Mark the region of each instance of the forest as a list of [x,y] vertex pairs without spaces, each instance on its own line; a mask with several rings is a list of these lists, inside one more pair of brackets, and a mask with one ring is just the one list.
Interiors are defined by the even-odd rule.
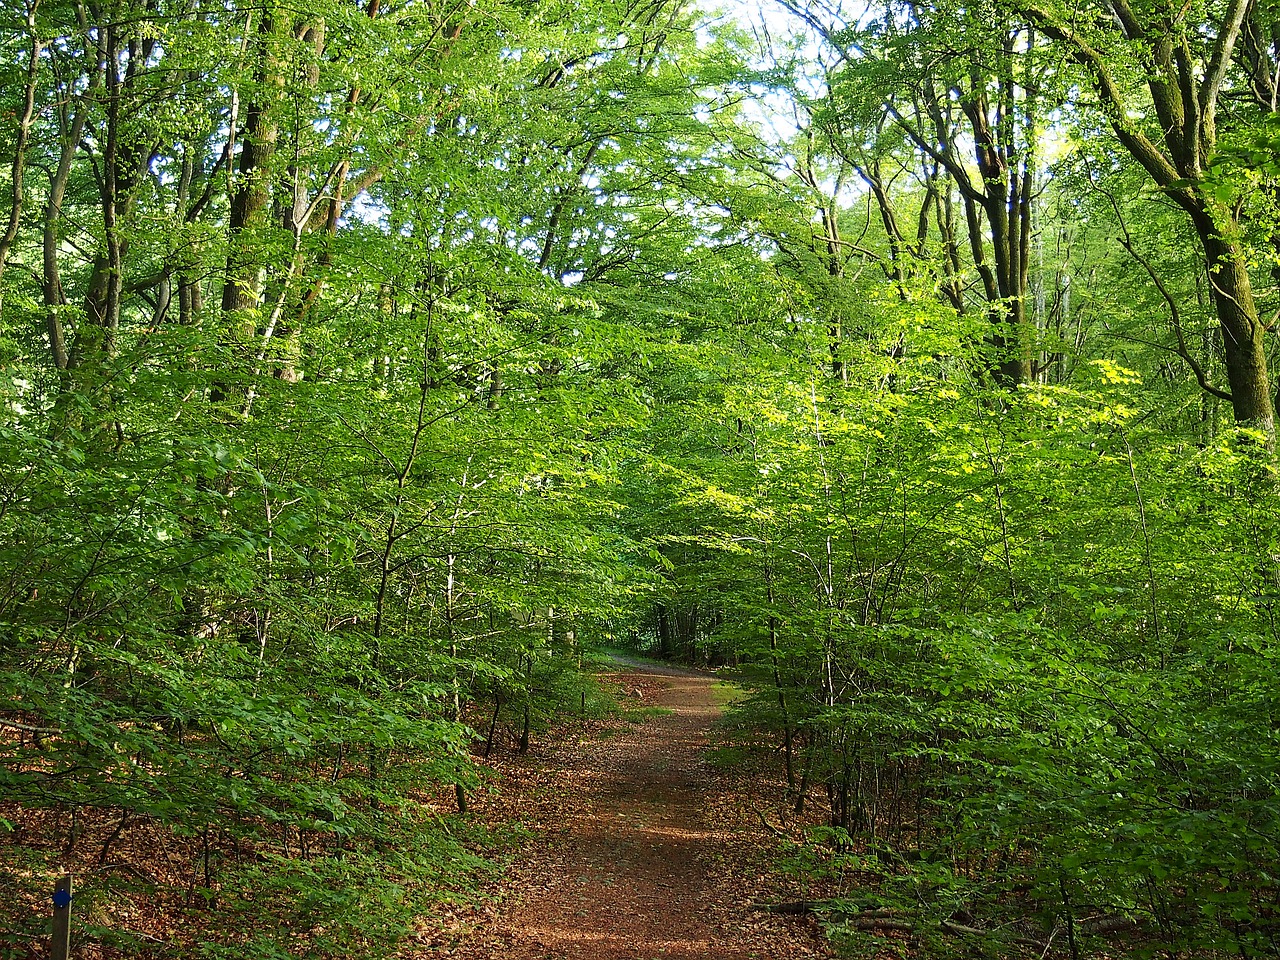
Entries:
[[[662,0],[5,0],[0,22],[0,932],[0,957],[34,957],[52,876],[76,856],[87,934],[107,956],[386,957],[432,891],[485,869],[494,838],[468,822],[497,724],[524,751],[543,729],[598,702],[591,670],[608,647],[726,671],[744,691],[730,714],[776,761],[784,807],[812,820],[803,860],[816,875],[843,863],[890,904],[984,929],[1039,923],[1058,957],[1254,958],[1280,954],[1280,514],[1277,510],[1275,327],[1280,314],[1280,7],[1272,0],[771,0],[731,7]],[[252,915],[292,929],[308,909],[337,919],[302,942],[212,939],[193,954],[130,937],[111,905],[148,878],[118,852],[119,837],[144,825],[184,879],[148,894],[230,928]],[[984,943],[989,956],[1028,955],[1013,937]]]

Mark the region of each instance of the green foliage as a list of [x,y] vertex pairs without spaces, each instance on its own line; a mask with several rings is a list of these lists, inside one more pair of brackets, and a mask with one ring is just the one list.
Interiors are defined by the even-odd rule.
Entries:
[[[477,863],[430,817],[394,832],[409,796],[476,789],[471,719],[497,705],[536,734],[557,716],[607,710],[582,666],[587,647],[638,604],[649,585],[623,523],[618,470],[652,407],[640,380],[651,338],[667,336],[673,302],[652,288],[699,238],[695,210],[669,210],[666,186],[684,176],[715,179],[707,123],[694,117],[715,96],[695,75],[719,69],[677,7],[547,2],[444,11],[424,6],[112,5],[88,10],[41,2],[35,14],[41,46],[24,197],[0,306],[0,789],[17,822],[42,816],[150,826],[196,843],[170,881],[204,890],[261,935],[206,945],[209,955],[391,955],[429,889]],[[91,852],[73,830],[62,856],[19,874],[0,914],[8,928],[56,867],[107,860],[118,838]],[[0,25],[6,64],[0,144],[11,146],[31,32],[11,10]]]
[[[1223,75],[1225,104],[1199,163],[1150,191],[1151,166],[1110,137],[1142,134],[1171,157],[1178,146],[1151,117],[1092,109],[1089,65],[1029,20],[1062,26],[1056,7],[892,6],[855,22],[804,14],[823,44],[748,50],[745,30],[711,33],[678,4],[503,2],[472,6],[123,4],[92,8],[47,1],[0,14],[0,211],[15,210],[0,305],[0,753],[6,929],[59,866],[109,858],[75,836],[14,839],[29,816],[145,822],[200,843],[178,880],[254,921],[207,956],[392,955],[423,900],[449,876],[480,870],[454,825],[414,811],[407,798],[479,784],[471,756],[491,717],[535,734],[559,716],[609,710],[587,677],[593,647],[622,642],[670,658],[739,669],[733,716],[781,745],[792,797],[821,796],[831,827],[797,855],[797,869],[869,884],[933,922],[955,914],[1040,936],[1098,915],[1136,923],[1133,950],[1274,954],[1278,833],[1275,466],[1266,422],[1228,428],[1224,390],[1240,363],[1223,334],[1225,266],[1270,315],[1276,242],[1275,116],[1254,95],[1266,30],[1252,19]],[[1106,46],[1124,97],[1158,96],[1135,37],[1117,42],[1112,14],[1071,25]],[[1188,58],[1212,58],[1215,10],[1195,8],[1206,29],[1175,36]],[[985,116],[999,157],[956,154],[981,140]],[[1143,9],[1153,37],[1183,20]],[[1001,379],[1014,345],[1027,369]],[[794,115],[766,134],[766,110]],[[22,141],[23,180],[9,180]]]
[[[750,721],[775,726],[812,780],[825,788],[834,825],[906,855],[880,882],[945,918],[957,911],[1005,924],[1010,887],[1030,889],[1036,912],[1064,924],[1070,916],[1108,910],[1136,917],[1152,939],[1173,949],[1231,947],[1261,956],[1272,934],[1263,905],[1272,881],[1280,808],[1274,804],[1275,743],[1256,723],[1274,700],[1269,551],[1275,536],[1265,455],[1246,434],[1198,451],[1157,432],[1129,406],[1133,375],[1101,362],[1098,385],[1087,391],[1043,388],[1003,400],[943,386],[885,397],[876,408],[851,391],[820,407],[821,446],[794,436],[791,456],[771,457],[748,506],[735,506],[723,519],[742,534],[720,537],[724,563],[739,572],[722,598],[754,697],[738,708]],[[786,475],[808,460],[809,486]]]
[[478,839],[488,848],[492,839],[456,837],[450,825],[434,823],[411,809],[402,809],[387,820],[374,848],[307,860],[270,855],[257,864],[238,870],[219,891],[217,911],[229,930],[242,932],[220,941],[202,944],[198,955],[211,958],[292,957],[301,949],[309,956],[377,958],[395,956],[401,943],[414,933],[414,921],[434,902],[468,896],[474,885],[493,874],[494,864],[470,850]]

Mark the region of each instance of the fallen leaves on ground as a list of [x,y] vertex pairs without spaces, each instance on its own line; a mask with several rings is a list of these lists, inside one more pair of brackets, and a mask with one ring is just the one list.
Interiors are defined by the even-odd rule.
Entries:
[[758,800],[744,771],[714,768],[706,759],[712,725],[718,713],[710,678],[694,675],[658,675],[637,668],[608,677],[624,705],[657,709],[634,712],[631,722],[578,722],[540,739],[525,757],[504,757],[493,762],[497,792],[477,801],[475,814],[493,822],[519,820],[533,835],[503,880],[496,906],[452,907],[422,919],[418,943],[401,955],[407,958],[447,956],[468,960],[598,960],[800,958],[833,956],[815,919],[753,912],[751,903],[793,899],[807,893],[775,867],[770,856],[777,848],[755,811]]

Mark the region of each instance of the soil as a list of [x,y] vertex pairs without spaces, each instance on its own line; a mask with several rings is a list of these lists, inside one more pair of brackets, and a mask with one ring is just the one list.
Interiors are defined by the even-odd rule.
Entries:
[[629,666],[612,677],[623,699],[648,709],[640,722],[583,729],[577,741],[550,740],[500,772],[501,801],[522,812],[534,835],[503,881],[507,894],[497,908],[459,910],[447,919],[425,917],[416,957],[448,955],[469,960],[504,958],[508,960],[736,960],[833,956],[812,918],[779,916],[752,909],[752,902],[795,899],[795,882],[772,867],[777,841],[762,830],[750,784],[712,764],[707,756],[712,726],[720,711],[711,678],[668,669]]

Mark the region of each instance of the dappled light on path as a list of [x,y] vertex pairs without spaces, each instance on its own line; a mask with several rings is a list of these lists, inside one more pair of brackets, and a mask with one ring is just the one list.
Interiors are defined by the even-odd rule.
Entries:
[[643,686],[643,705],[658,708],[641,722],[532,761],[542,765],[534,774],[539,801],[538,837],[514,867],[508,903],[461,936],[444,954],[474,960],[491,957],[513,960],[742,960],[831,956],[812,921],[751,913],[748,902],[765,879],[767,851],[743,820],[730,821],[712,812],[725,788],[724,777],[707,762],[708,734],[719,712],[709,677],[650,673],[639,669],[625,673],[627,684]]

